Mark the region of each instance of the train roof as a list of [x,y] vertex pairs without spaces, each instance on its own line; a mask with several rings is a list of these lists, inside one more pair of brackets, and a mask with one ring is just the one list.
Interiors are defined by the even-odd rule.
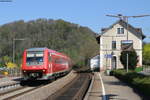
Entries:
[[91,60],[94,59],[100,59],[100,55],[97,55],[93,57],[92,56]]
[[46,49],[50,51],[48,52],[51,52],[56,53],[57,51],[49,49],[45,47],[44,48],[40,47],[42,48],[30,48],[25,50],[28,51],[44,51]]
[[54,50],[49,49],[45,47],[43,48],[30,48],[25,50],[28,51],[44,51],[46,49],[50,52],[55,54],[59,54],[66,57],[66,55],[62,53],[58,52]]
[[49,49],[47,48],[28,48],[30,49],[26,49],[26,51],[44,51],[45,49]]

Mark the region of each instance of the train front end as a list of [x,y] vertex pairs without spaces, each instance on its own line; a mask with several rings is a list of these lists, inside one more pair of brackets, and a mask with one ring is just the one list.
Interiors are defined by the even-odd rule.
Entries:
[[47,49],[45,48],[32,48],[25,50],[23,54],[22,70],[22,72],[24,80],[35,80],[42,79],[46,79],[45,77],[47,73],[47,62],[46,59],[47,61],[46,57],[47,58],[46,52],[47,54]]

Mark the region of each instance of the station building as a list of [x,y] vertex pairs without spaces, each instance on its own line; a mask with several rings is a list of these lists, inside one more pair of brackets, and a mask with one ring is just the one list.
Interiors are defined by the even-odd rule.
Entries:
[[107,28],[102,28],[101,30],[101,34],[96,37],[98,44],[99,42],[100,48],[100,69],[116,69],[123,68],[123,64],[122,66],[120,59],[121,51],[125,48],[123,47],[128,47],[128,49],[133,48],[136,52],[138,56],[138,62],[137,66],[142,66],[142,48],[143,40],[145,37],[143,33],[141,28],[136,28],[126,22],[127,21],[121,20],[119,20]]

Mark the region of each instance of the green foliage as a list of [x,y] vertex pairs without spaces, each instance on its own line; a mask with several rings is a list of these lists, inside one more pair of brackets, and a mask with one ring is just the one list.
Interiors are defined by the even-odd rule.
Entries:
[[140,72],[143,71],[143,67],[136,67],[135,70],[136,72]]
[[133,71],[136,67],[138,61],[137,58],[137,54],[135,50],[131,51],[122,51],[121,53],[120,60],[124,67],[124,69],[126,69],[127,63],[127,53],[128,55],[128,63],[129,69],[133,69]]
[[137,89],[146,96],[149,96],[150,94],[150,77],[149,76],[145,76],[141,74],[137,73],[134,71],[129,71],[128,73],[124,70],[115,70],[112,72],[114,76],[118,78],[124,82],[128,83],[129,84],[134,88]]
[[2,63],[0,64],[3,66],[7,66],[5,65],[9,62],[11,62],[11,58],[8,56],[3,56],[1,60]]
[[6,56],[5,57],[4,55],[3,60],[6,64],[7,62],[11,61],[10,57]]
[[150,60],[149,62],[150,58],[150,44],[145,44],[143,48],[143,64],[145,64],[148,65],[146,64],[150,65]]
[[13,39],[16,38],[25,38],[25,40],[23,41],[15,41],[15,60],[18,64],[21,63],[21,59],[22,55],[24,49],[28,48],[39,47],[47,47],[54,50],[64,53],[71,57],[73,61],[73,63],[79,66],[83,66],[87,64],[87,59],[97,54],[98,52],[98,45],[96,42],[95,37],[95,33],[89,29],[90,28],[80,26],[76,24],[71,23],[61,20],[42,19],[38,19],[34,21],[25,22],[22,20],[6,24],[0,27],[0,51],[1,57],[2,57],[6,55],[12,59],[12,55]]

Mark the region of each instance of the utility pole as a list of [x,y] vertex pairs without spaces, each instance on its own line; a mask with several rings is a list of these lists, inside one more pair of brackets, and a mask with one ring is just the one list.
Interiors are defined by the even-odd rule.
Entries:
[[[121,14],[117,14],[119,15],[107,15],[105,16],[111,17],[115,17],[120,19],[121,20],[125,21],[126,22],[127,32],[127,42],[128,40],[128,18],[134,18],[143,17],[150,16],[150,15],[144,15],[130,16],[124,16]],[[128,59],[129,61],[128,55],[129,57],[128,52],[126,58],[127,56],[127,63],[126,61],[127,67],[126,65],[127,68],[126,69],[128,73],[128,62],[129,64]]]
[[22,41],[26,39],[22,38],[14,38],[13,41],[13,63],[15,63],[15,41]]

